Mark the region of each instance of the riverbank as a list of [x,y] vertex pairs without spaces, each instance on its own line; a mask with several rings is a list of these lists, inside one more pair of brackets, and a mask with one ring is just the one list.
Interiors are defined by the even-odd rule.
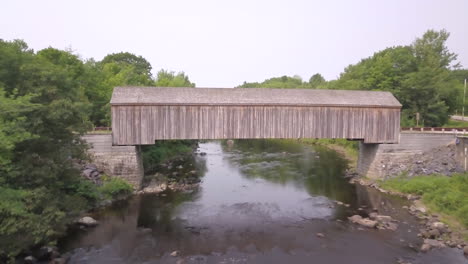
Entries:
[[[375,181],[365,178],[354,178],[350,182],[376,189],[381,192],[402,197],[411,201],[413,206],[403,207],[421,221],[421,229],[419,235],[424,239],[421,251],[426,251],[431,248],[445,246],[461,248],[468,254],[468,204],[468,174],[454,174],[459,169],[455,169],[454,150],[454,144],[437,148],[430,152],[417,155],[411,159],[403,162],[405,166],[397,163],[393,165],[399,169],[384,181]],[[337,151],[350,162],[350,171],[354,171],[358,156],[358,143],[344,140],[318,139],[304,139],[299,141],[306,144],[323,146]],[[411,169],[405,173],[401,172],[402,167]],[[436,172],[447,174],[445,175],[430,175]],[[443,241],[442,244],[431,240]],[[418,173],[427,175],[416,176]]]
[[[468,256],[468,231],[464,223],[464,211],[462,211],[462,215],[455,217],[454,212],[446,213],[433,200],[446,199],[446,197],[462,196],[465,194],[459,192],[464,189],[463,185],[456,188],[448,189],[440,184],[434,184],[433,179],[429,176],[419,176],[411,179],[407,178],[395,178],[385,181],[376,181],[365,178],[352,178],[351,183],[357,184],[378,190],[379,192],[401,197],[411,202],[411,206],[404,206],[402,207],[419,220],[420,228],[418,235],[424,241],[419,251],[426,252],[432,248],[441,248],[446,247],[457,248],[463,250],[465,255]],[[451,182],[450,177],[440,175],[435,177],[443,182]],[[466,197],[460,199],[460,204],[466,205]],[[466,180],[467,175],[459,175],[463,177],[462,181]],[[459,182],[459,179],[453,181]],[[448,191],[453,194],[447,194]]]

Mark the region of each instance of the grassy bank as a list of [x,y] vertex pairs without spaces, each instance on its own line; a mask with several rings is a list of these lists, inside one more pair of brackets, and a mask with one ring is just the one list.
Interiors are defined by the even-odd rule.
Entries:
[[467,230],[468,226],[468,174],[458,174],[450,177],[441,175],[422,176],[418,176],[410,178],[402,177],[387,180],[381,184],[383,188],[408,194],[414,194],[421,195],[424,203],[432,212],[440,214],[445,222],[454,228],[461,230],[466,239],[468,234]]
[[446,125],[442,126],[444,127],[459,128],[467,128],[468,126],[468,117],[466,117],[466,121],[457,120],[449,119]]
[[344,139],[300,139],[300,141],[306,144],[324,146],[332,149],[342,154],[346,159],[350,161],[350,166],[354,168],[356,166],[359,153],[359,141],[351,141]]

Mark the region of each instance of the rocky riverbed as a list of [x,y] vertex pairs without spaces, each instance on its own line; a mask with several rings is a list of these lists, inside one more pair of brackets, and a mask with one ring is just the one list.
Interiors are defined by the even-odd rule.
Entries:
[[169,190],[171,191],[192,192],[199,187],[201,181],[200,176],[203,168],[197,167],[195,160],[198,155],[200,157],[206,155],[206,153],[200,152],[195,152],[189,155],[185,155],[167,161],[157,166],[154,173],[149,173],[145,175],[143,186],[141,190],[136,193],[139,194],[164,194],[162,193]]
[[392,156],[382,160],[383,171],[386,176],[390,178],[403,174],[410,177],[418,175],[428,175],[435,174],[450,175],[463,172],[463,168],[456,163],[456,147],[454,143],[438,147],[425,152],[406,157],[397,158]]
[[429,211],[422,202],[420,196],[409,194],[405,194],[387,190],[380,188],[377,182],[366,179],[353,178],[349,181],[354,184],[359,184],[366,187],[375,189],[382,193],[389,194],[401,197],[411,202],[411,206],[403,206],[402,209],[406,210],[418,220],[420,226],[418,235],[422,240],[422,244],[420,248],[420,252],[427,252],[432,249],[448,247],[462,249],[467,257],[468,255],[468,243],[463,238],[462,234],[455,232],[449,228],[449,226],[441,222],[439,214],[429,213]]

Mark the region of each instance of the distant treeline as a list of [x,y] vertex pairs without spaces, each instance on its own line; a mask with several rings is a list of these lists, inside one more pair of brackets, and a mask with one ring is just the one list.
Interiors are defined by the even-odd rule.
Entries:
[[357,64],[346,67],[337,80],[326,81],[320,74],[313,75],[308,81],[304,81],[298,76],[285,76],[268,79],[260,83],[244,83],[238,87],[267,88],[303,88],[326,89],[342,89],[380,91],[391,91],[403,105],[402,120],[402,126],[415,126],[417,113],[419,113],[420,119],[419,124],[426,126],[441,126],[447,123],[450,114],[456,113],[460,114],[463,102],[463,80],[468,77],[468,70],[462,69],[457,60],[457,55],[449,51],[446,45],[449,33],[444,30],[438,31],[428,30],[421,38],[417,38],[411,45],[393,47],[377,52],[370,57],[363,59]]

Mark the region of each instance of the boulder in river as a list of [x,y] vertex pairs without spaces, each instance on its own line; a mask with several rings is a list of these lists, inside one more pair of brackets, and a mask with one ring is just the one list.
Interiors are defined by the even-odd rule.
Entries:
[[353,223],[354,223],[370,228],[374,228],[377,226],[378,222],[373,220],[371,220],[367,218],[363,218],[359,215],[354,215],[350,217],[347,218]]
[[81,218],[76,222],[79,224],[84,226],[91,227],[98,225],[98,221],[88,216],[86,216]]
[[442,242],[434,239],[424,239],[424,244],[427,244],[434,248],[444,248],[445,246],[446,245]]
[[37,260],[32,256],[28,256],[24,258],[24,263],[27,264],[32,264],[37,263]]
[[420,251],[423,252],[428,252],[431,248],[432,247],[428,244],[423,244],[421,247]]
[[464,255],[468,257],[468,245],[463,248]]

